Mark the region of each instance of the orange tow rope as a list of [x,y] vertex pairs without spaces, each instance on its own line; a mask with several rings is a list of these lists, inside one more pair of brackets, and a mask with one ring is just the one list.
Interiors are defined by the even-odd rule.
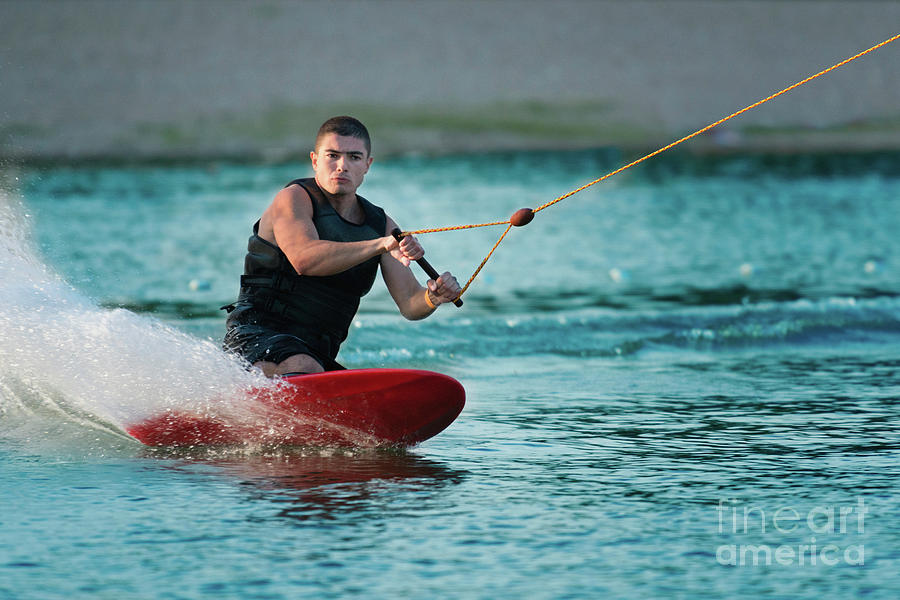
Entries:
[[590,187],[633,167],[680,144],[706,132],[723,123],[761,105],[766,103],[811,81],[860,58],[900,38],[900,33],[882,42],[825,69],[727,116],[720,119],[651,153],[644,156],[534,209],[523,208],[517,211],[508,220],[485,223],[406,231],[402,235],[411,235],[460,230],[501,225],[507,225],[504,232],[464,286],[457,299],[463,295],[483,268],[513,226],[522,226],[530,222],[536,213],[560,202]]

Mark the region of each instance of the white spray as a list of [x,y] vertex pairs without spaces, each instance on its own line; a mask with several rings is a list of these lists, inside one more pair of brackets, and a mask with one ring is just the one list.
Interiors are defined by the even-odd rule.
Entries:
[[214,342],[194,338],[156,320],[121,309],[102,309],[39,261],[31,243],[29,221],[22,206],[0,190],[0,416],[46,413],[48,408],[85,424],[119,433],[127,425],[169,408],[205,411],[231,410],[227,405],[249,387],[270,385],[261,375],[247,372],[237,359],[222,352]]

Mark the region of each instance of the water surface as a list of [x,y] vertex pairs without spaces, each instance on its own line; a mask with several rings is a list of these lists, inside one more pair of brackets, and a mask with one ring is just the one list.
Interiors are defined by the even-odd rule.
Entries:
[[[428,596],[472,598],[725,597],[894,598],[900,589],[897,411],[900,407],[899,156],[871,155],[663,157],[559,203],[510,235],[466,296],[463,310],[447,306],[426,322],[403,322],[380,282],[365,300],[340,358],[349,367],[421,367],[446,373],[462,381],[469,397],[463,414],[447,431],[409,451],[255,447],[177,452],[151,451],[122,434],[121,423],[147,409],[213,402],[259,380],[217,350],[224,323],[218,307],[234,299],[249,227],[284,182],[308,173],[302,165],[228,164],[20,168],[4,197],[0,251],[0,415],[0,596],[15,598],[310,598]],[[503,219],[522,206],[538,206],[616,167],[628,158],[612,151],[398,158],[375,164],[361,192],[409,229]],[[422,236],[431,263],[467,279],[501,232],[496,228]]]

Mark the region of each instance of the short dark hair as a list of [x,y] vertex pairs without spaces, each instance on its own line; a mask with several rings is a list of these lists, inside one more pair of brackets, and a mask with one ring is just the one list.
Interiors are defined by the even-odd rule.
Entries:
[[315,148],[317,151],[321,140],[325,135],[332,133],[341,136],[358,138],[364,142],[368,154],[371,155],[371,142],[368,130],[360,121],[353,117],[347,116],[337,116],[329,119],[319,128],[315,142]]

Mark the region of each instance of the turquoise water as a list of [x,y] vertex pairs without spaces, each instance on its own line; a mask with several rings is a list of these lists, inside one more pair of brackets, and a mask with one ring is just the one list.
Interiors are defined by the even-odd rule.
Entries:
[[[24,168],[9,172],[0,207],[0,598],[496,598],[697,597],[895,598],[900,591],[900,426],[900,241],[900,154],[809,156],[662,157],[545,210],[526,228],[513,230],[457,309],[447,306],[426,322],[403,322],[381,283],[368,295],[340,358],[349,367],[416,367],[448,373],[467,387],[467,408],[449,430],[409,451],[267,448],[172,452],[148,450],[122,434],[121,424],[149,409],[211,404],[258,380],[218,351],[224,320],[217,307],[234,299],[249,227],[283,183],[307,173],[304,166],[227,164]],[[620,165],[627,157],[613,151],[398,158],[376,163],[361,191],[408,229],[504,219],[519,207],[540,205]],[[501,233],[496,228],[422,236],[431,263],[466,279]]]

